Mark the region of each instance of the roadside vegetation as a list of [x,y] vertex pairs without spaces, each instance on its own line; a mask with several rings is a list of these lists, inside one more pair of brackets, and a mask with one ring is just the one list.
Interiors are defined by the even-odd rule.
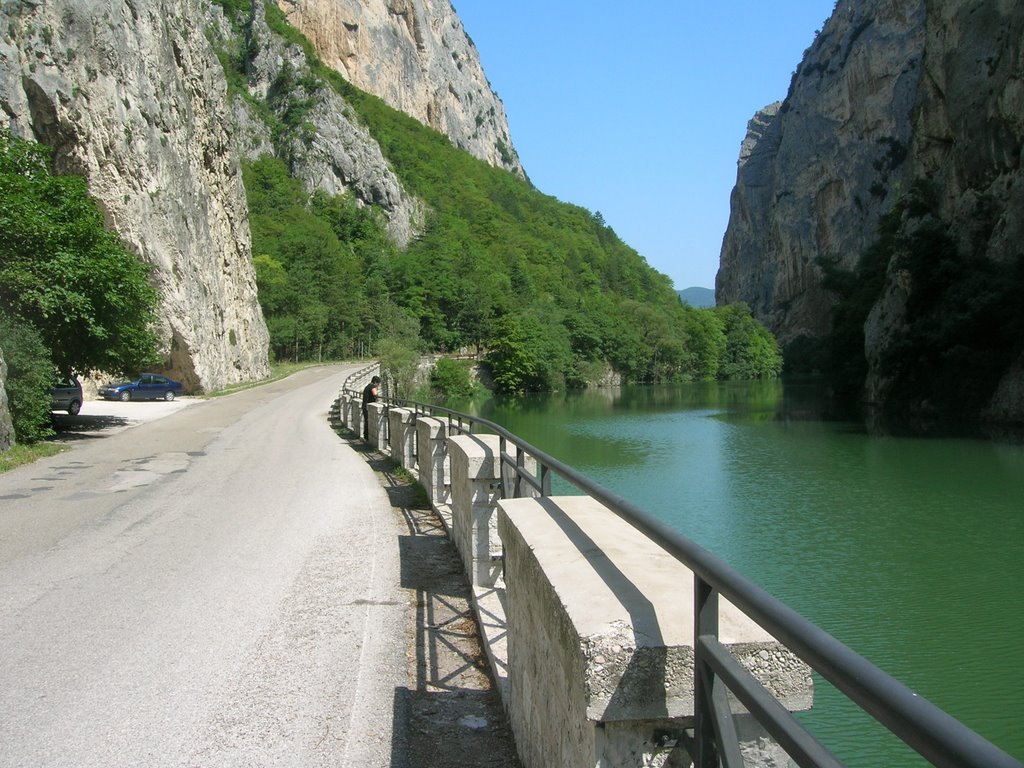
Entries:
[[66,446],[56,443],[43,441],[31,444],[17,444],[5,451],[0,451],[0,474],[20,466],[31,463],[40,459],[58,454],[66,450]]
[[50,390],[58,373],[83,374],[99,369],[117,374],[135,371],[156,359],[157,341],[153,328],[158,296],[147,280],[149,269],[104,227],[102,214],[89,194],[83,177],[52,175],[49,151],[41,145],[12,137],[6,129],[0,129],[0,280],[0,346],[8,366],[7,388],[17,441],[32,443],[51,435]]

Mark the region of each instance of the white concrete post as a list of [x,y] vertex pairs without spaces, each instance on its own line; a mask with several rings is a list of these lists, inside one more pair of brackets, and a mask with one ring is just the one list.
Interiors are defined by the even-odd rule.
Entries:
[[500,561],[491,558],[501,554],[501,547],[496,528],[496,504],[500,497],[500,468],[499,437],[490,435],[456,435],[448,438],[448,452],[450,457],[453,538],[471,582],[475,586],[493,587],[501,572]]
[[407,408],[391,408],[388,415],[390,432],[390,456],[403,467],[411,471],[416,467],[416,457],[414,453],[415,441],[415,415],[413,411]]
[[447,447],[447,423],[441,419],[429,417],[421,417],[416,421],[418,457],[419,481],[426,490],[434,506],[451,504],[451,486],[450,463]]
[[349,419],[349,424],[350,428],[357,436],[362,437],[363,421],[361,406],[361,401],[357,396],[352,396],[349,401],[350,402]]
[[388,450],[385,443],[387,435],[384,415],[385,411],[385,405],[380,402],[376,402],[367,404],[368,432],[368,440],[369,444],[378,450]]
[[351,402],[349,396],[342,392],[339,396],[340,419],[343,426],[350,429],[350,416]]

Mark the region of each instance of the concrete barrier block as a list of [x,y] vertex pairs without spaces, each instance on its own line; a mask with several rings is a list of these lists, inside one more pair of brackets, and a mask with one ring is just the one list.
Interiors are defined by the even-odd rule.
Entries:
[[[548,765],[598,766],[656,764],[653,750],[668,760],[666,742],[655,733],[679,732],[693,722],[693,573],[627,523],[588,496],[504,500],[498,503],[499,531],[504,553],[509,681],[509,714],[525,768]],[[791,710],[809,708],[812,688],[809,668],[728,602],[720,601],[720,640]],[[757,728],[748,749],[761,747],[766,735]],[[621,762],[629,754],[633,762]]]
[[350,427],[355,434],[359,436],[363,436],[363,417],[361,400],[353,396],[350,401],[351,407],[349,413]]
[[378,402],[367,404],[368,440],[371,446],[381,451],[387,452],[387,425],[385,419],[385,404]]

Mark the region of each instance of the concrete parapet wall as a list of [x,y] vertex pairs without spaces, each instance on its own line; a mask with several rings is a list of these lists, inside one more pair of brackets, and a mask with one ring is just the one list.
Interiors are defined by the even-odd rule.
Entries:
[[[552,498],[503,500],[498,503],[499,531],[504,549],[509,685],[507,708],[525,768],[552,766],[689,765],[681,743],[670,737],[693,724],[693,572],[589,496]],[[810,706],[811,684],[809,668],[724,599],[720,608],[720,639],[791,711]],[[754,766],[786,765],[786,757],[778,747],[764,748],[765,734],[751,722],[741,725]]]
[[451,486],[450,463],[447,447],[447,423],[440,419],[429,417],[419,417],[416,422],[417,440],[418,479],[435,506],[449,504],[451,499]]
[[[513,471],[501,465],[501,438],[491,435],[448,435],[448,422],[375,402],[368,406],[369,444],[416,473],[454,541],[474,590],[474,603],[484,645],[496,674],[524,767],[692,766],[684,746],[684,730],[692,727],[694,712],[693,572],[594,499],[582,496],[540,498],[525,482],[515,488]],[[787,710],[809,709],[813,697],[809,667],[724,599],[720,601],[719,639]],[[788,757],[729,694],[745,766],[763,768],[789,766]],[[343,398],[342,416],[353,431],[362,434],[361,397]],[[536,460],[526,455],[522,465],[536,479]]]
[[448,438],[448,451],[450,460],[453,538],[472,584],[484,586],[494,586],[500,573],[500,562],[491,559],[502,552],[497,534],[495,510],[500,494],[500,466],[499,437],[490,435],[455,435]]
[[390,435],[390,456],[402,466],[413,472],[416,467],[416,456],[415,452],[416,436],[415,414],[412,410],[405,408],[391,408],[388,412]]

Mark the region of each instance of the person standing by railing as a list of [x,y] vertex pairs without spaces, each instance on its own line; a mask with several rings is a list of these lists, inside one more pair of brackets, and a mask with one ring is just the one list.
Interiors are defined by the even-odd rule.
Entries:
[[368,440],[368,404],[379,401],[379,392],[378,388],[381,381],[380,376],[373,376],[369,384],[364,387],[362,395],[363,436],[364,440]]

